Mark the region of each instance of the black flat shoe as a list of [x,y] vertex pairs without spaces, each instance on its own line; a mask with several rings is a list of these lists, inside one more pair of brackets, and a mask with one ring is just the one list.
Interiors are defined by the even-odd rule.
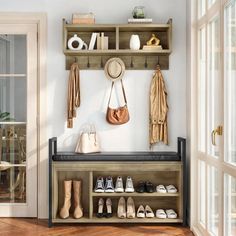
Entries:
[[146,192],[151,193],[153,193],[155,191],[154,186],[151,182],[147,181],[145,182]]
[[136,188],[136,192],[140,193],[144,193],[145,191],[145,183],[142,181],[140,181],[137,186]]

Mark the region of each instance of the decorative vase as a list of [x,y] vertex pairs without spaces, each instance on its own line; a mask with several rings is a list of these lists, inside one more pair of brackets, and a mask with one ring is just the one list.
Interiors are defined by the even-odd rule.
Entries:
[[140,48],[140,40],[138,35],[132,35],[130,39],[130,49],[133,50],[139,50]]
[[68,47],[70,50],[74,50],[75,51],[80,50],[84,47],[86,51],[88,48],[88,47],[86,43],[79,37],[75,34],[74,35],[74,36],[69,39],[68,42]]

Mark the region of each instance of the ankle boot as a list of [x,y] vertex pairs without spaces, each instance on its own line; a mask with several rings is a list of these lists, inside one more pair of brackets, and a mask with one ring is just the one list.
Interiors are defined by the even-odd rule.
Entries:
[[60,217],[64,219],[69,217],[69,210],[71,206],[71,193],[72,181],[70,180],[68,181],[64,181],[64,204],[60,211]]
[[82,181],[73,181],[74,200],[75,207],[74,214],[74,218],[76,218],[77,219],[82,217],[83,215],[83,211],[81,203],[82,187]]

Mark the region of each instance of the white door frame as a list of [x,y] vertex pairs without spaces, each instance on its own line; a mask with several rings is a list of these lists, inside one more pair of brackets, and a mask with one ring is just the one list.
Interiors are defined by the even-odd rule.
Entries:
[[7,12],[0,12],[0,24],[37,24],[38,34],[38,74],[37,89],[38,87],[37,95],[38,99],[37,110],[38,136],[37,138],[38,142],[37,144],[38,146],[37,154],[38,158],[37,163],[38,161],[38,218],[48,218],[48,159],[48,148],[47,125],[47,79],[46,75],[47,69],[46,60],[47,38],[47,17],[46,13],[29,13]]

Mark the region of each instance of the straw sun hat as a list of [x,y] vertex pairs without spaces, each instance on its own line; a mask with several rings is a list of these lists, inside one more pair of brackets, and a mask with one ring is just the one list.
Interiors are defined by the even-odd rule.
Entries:
[[125,65],[123,61],[119,58],[110,58],[106,63],[104,69],[106,77],[110,80],[114,82],[118,80],[122,79],[123,76],[125,71]]

